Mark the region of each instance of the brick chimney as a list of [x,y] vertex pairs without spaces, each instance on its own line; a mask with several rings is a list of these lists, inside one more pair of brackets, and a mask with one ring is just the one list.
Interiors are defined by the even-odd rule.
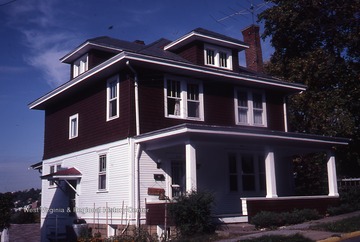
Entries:
[[260,41],[259,26],[253,24],[243,30],[242,31],[244,42],[250,46],[250,48],[245,50],[245,52],[246,66],[251,70],[258,72],[263,72],[263,63],[261,46]]

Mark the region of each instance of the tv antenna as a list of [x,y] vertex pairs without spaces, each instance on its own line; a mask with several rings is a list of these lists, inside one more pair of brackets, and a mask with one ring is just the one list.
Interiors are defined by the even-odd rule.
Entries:
[[224,25],[222,22],[229,19],[238,20],[234,17],[238,16],[242,16],[246,15],[251,14],[252,22],[252,24],[255,24],[255,13],[261,10],[261,9],[269,7],[267,1],[254,5],[254,1],[252,0],[246,0],[250,5],[250,7],[244,7],[238,3],[238,6],[239,4],[241,8],[240,10],[236,10],[230,7],[227,7],[233,12],[229,14],[222,12],[221,13],[226,16],[224,16],[218,19],[215,18],[211,16],[214,20],[220,24]]

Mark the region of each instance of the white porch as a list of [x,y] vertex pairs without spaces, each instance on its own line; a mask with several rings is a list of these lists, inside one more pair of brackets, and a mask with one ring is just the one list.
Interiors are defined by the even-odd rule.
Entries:
[[[335,158],[331,148],[335,145],[346,145],[348,140],[342,139],[282,132],[275,132],[259,129],[246,130],[232,127],[220,127],[186,124],[138,136],[134,141],[142,146],[143,151],[139,161],[140,193],[140,200],[146,198],[148,202],[159,202],[157,197],[147,194],[147,187],[158,187],[164,190],[165,196],[171,199],[175,196],[174,190],[178,189],[182,192],[197,191],[208,191],[215,194],[216,204],[215,213],[230,222],[236,217],[247,216],[245,204],[241,202],[241,198],[256,198],[273,199],[293,196],[294,188],[292,172],[291,156],[298,154],[304,154],[319,151],[326,151],[328,155],[327,167],[328,179],[328,193],[326,197],[338,197]],[[154,174],[163,174],[165,180],[161,181],[152,180]],[[178,174],[174,175],[174,164],[181,163]],[[235,159],[233,168],[229,159]],[[246,168],[244,163],[252,164],[250,168]],[[184,177],[179,177],[182,169]],[[236,158],[229,158],[229,154],[233,155]],[[246,174],[242,169],[249,169]]]

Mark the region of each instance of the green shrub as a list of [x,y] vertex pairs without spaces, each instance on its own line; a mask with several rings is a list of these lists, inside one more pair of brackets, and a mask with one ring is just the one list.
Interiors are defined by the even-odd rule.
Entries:
[[275,235],[263,236],[258,238],[252,239],[240,240],[243,242],[312,242],[313,240],[306,238],[300,234],[294,234],[296,235],[285,236],[279,235]]
[[193,191],[185,195],[179,197],[177,201],[168,206],[170,216],[175,224],[178,231],[183,238],[189,237],[194,235],[205,234],[210,234],[215,231],[215,227],[211,215],[212,207],[214,203],[214,197],[211,193],[203,192],[197,192]]
[[329,215],[334,216],[332,215],[337,215],[352,212],[360,209],[360,190],[356,188],[351,188],[350,190],[342,191],[340,191],[340,205],[335,207],[329,207],[327,211]]
[[251,219],[251,223],[255,225],[258,228],[271,228],[286,225],[296,224],[311,220],[319,219],[321,217],[318,212],[317,210],[311,209],[303,209],[301,210],[295,210],[291,212],[285,212],[279,213],[273,212],[263,211],[257,214]]
[[355,207],[349,204],[341,204],[340,206],[334,207],[329,207],[327,210],[327,211],[330,216],[338,215],[351,212],[355,210],[356,210]]
[[359,209],[360,209],[360,189],[359,189],[356,187],[350,189],[349,190],[340,192],[340,200],[341,204],[347,204],[355,208],[354,210]]
[[271,212],[267,211],[262,211],[258,213],[252,218],[250,223],[255,225],[258,228],[266,228],[277,227],[283,225],[283,219],[280,213]]

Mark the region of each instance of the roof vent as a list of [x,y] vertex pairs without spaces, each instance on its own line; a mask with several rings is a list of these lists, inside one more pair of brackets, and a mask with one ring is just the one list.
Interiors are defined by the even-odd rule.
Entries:
[[134,43],[141,44],[141,45],[145,45],[145,42],[142,40],[135,40]]

